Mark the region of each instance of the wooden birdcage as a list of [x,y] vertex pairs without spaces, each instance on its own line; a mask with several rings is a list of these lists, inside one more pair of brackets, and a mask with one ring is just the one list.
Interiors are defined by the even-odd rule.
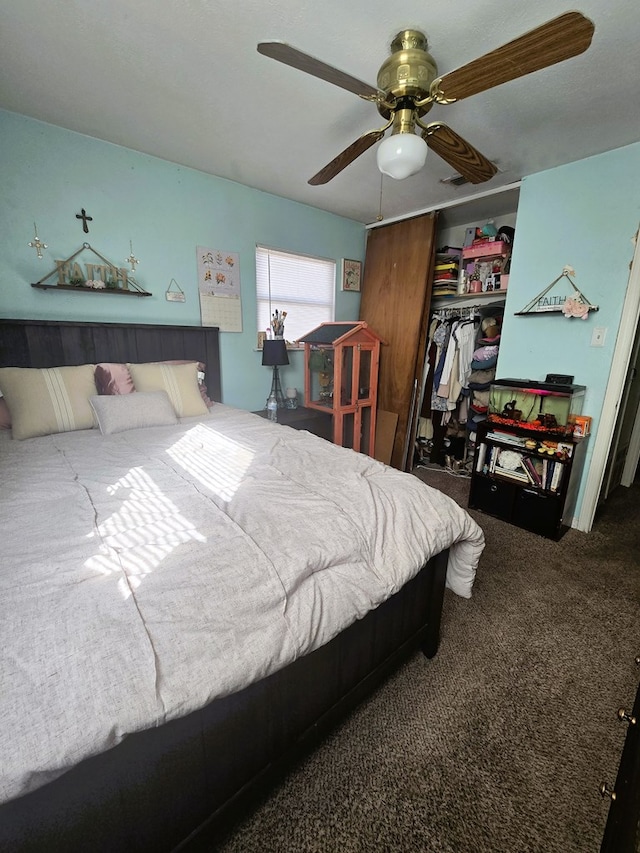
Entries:
[[325,322],[298,340],[305,345],[305,403],[306,407],[332,413],[333,418],[333,443],[373,456],[375,444],[377,393],[381,338],[367,326],[367,322]]

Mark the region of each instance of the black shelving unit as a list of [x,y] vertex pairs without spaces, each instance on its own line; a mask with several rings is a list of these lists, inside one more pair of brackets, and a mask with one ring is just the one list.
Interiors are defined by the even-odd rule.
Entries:
[[[487,421],[479,425],[470,487],[469,506],[550,539],[559,540],[571,525],[575,510],[578,491],[584,463],[587,439],[519,427],[505,426]],[[502,456],[512,468],[500,465],[502,451],[513,451]],[[554,443],[558,449],[554,452],[542,451],[543,447],[553,447]]]

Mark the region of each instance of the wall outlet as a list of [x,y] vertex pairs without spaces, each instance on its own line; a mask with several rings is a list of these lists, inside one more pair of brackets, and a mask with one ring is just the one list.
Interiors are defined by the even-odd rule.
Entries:
[[607,329],[603,327],[594,327],[592,334],[591,342],[590,347],[603,347],[604,345]]

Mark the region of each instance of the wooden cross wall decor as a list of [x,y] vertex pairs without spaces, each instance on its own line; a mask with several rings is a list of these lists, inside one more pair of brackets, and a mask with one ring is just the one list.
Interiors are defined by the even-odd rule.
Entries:
[[82,219],[83,223],[83,230],[85,233],[89,233],[89,229],[86,221],[92,221],[92,217],[86,214],[85,208],[81,208],[81,213],[76,215],[76,219]]

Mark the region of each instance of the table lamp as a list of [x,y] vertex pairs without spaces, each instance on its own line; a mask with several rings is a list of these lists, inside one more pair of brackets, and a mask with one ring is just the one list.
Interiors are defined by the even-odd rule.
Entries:
[[269,366],[273,367],[272,383],[269,397],[273,394],[276,398],[279,409],[285,407],[285,401],[280,381],[279,372],[279,367],[290,364],[289,363],[285,340],[281,339],[268,339],[263,342],[262,361],[262,366]]

